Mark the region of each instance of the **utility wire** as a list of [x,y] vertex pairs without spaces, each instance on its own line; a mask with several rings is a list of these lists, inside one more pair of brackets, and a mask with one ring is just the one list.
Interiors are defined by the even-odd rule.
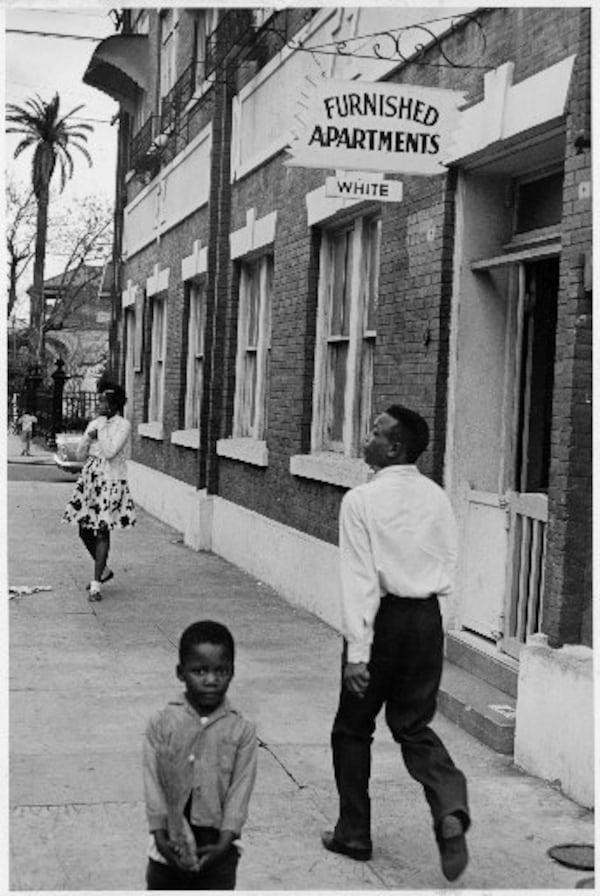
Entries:
[[60,33],[12,28],[5,29],[5,33],[10,33],[17,34],[70,39],[79,40],[99,41],[105,39],[101,36],[78,35],[72,34]]
[[[75,16],[89,18],[108,18],[109,12],[108,8],[106,11],[98,13],[88,12],[80,12],[68,11],[61,9],[55,11],[61,16]],[[32,8],[34,9],[18,9],[20,15],[22,12],[36,14],[47,12],[47,10]]]

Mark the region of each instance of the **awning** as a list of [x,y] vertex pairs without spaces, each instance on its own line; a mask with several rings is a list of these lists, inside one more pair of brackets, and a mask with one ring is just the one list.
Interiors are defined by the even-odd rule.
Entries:
[[106,93],[122,105],[126,111],[133,112],[138,91],[147,89],[149,77],[149,48],[147,35],[131,34],[111,36],[101,41],[96,48],[83,77],[83,82]]

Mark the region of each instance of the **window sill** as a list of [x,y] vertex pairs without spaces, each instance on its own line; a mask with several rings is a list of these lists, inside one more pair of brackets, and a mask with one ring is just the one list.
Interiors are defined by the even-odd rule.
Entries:
[[290,471],[292,475],[315,480],[339,486],[351,488],[369,481],[371,471],[367,464],[359,458],[354,458],[331,452],[321,452],[307,455],[296,455],[290,458]]
[[186,429],[172,432],[170,439],[172,444],[191,449],[199,449],[199,428],[193,429]]
[[158,440],[164,440],[164,428],[162,422],[155,421],[138,424],[138,434],[143,437]]
[[221,457],[227,458],[262,467],[268,467],[268,449],[265,441],[248,438],[229,438],[217,440],[217,454]]

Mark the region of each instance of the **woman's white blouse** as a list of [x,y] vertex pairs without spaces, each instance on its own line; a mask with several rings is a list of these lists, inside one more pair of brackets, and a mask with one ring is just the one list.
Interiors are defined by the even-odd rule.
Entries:
[[[123,480],[127,478],[127,461],[130,455],[131,427],[129,421],[116,413],[113,417],[109,418],[102,416],[96,418],[89,423],[79,444],[78,455],[85,454],[101,457],[105,460],[107,472],[110,478],[114,480]],[[92,429],[96,429],[98,434],[97,439],[92,439],[89,434]]]

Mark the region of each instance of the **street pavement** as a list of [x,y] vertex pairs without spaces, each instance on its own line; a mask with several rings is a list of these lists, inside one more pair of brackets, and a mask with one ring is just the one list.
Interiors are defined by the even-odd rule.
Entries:
[[[101,603],[87,603],[85,589],[91,566],[73,527],[58,522],[75,480],[71,477],[57,478],[47,465],[47,481],[14,476],[20,446],[11,435],[8,441],[8,565],[10,586],[51,586],[52,590],[14,596],[9,602],[10,692],[10,890],[143,890],[147,839],[140,759],[143,730],[149,715],[180,689],[174,674],[178,637],[188,624],[202,618],[214,618],[231,627],[237,642],[236,675],[230,690],[230,699],[257,723],[260,745],[257,783],[243,837],[244,851],[238,874],[239,890],[310,890],[571,889],[590,874],[560,866],[547,856],[548,848],[562,843],[593,843],[593,814],[564,797],[557,789],[514,768],[510,758],[495,753],[439,715],[433,724],[469,780],[473,824],[468,838],[471,862],[462,879],[450,886],[442,876],[426,804],[419,787],[409,777],[382,719],[374,743],[372,796],[374,853],[371,862],[359,863],[324,851],[318,834],[336,821],[336,799],[328,740],[337,698],[341,637],[316,617],[290,605],[271,589],[213,554],[192,552],[175,531],[140,510],[136,528],[114,535],[110,564],[116,573]],[[38,463],[52,460],[39,448]]]

